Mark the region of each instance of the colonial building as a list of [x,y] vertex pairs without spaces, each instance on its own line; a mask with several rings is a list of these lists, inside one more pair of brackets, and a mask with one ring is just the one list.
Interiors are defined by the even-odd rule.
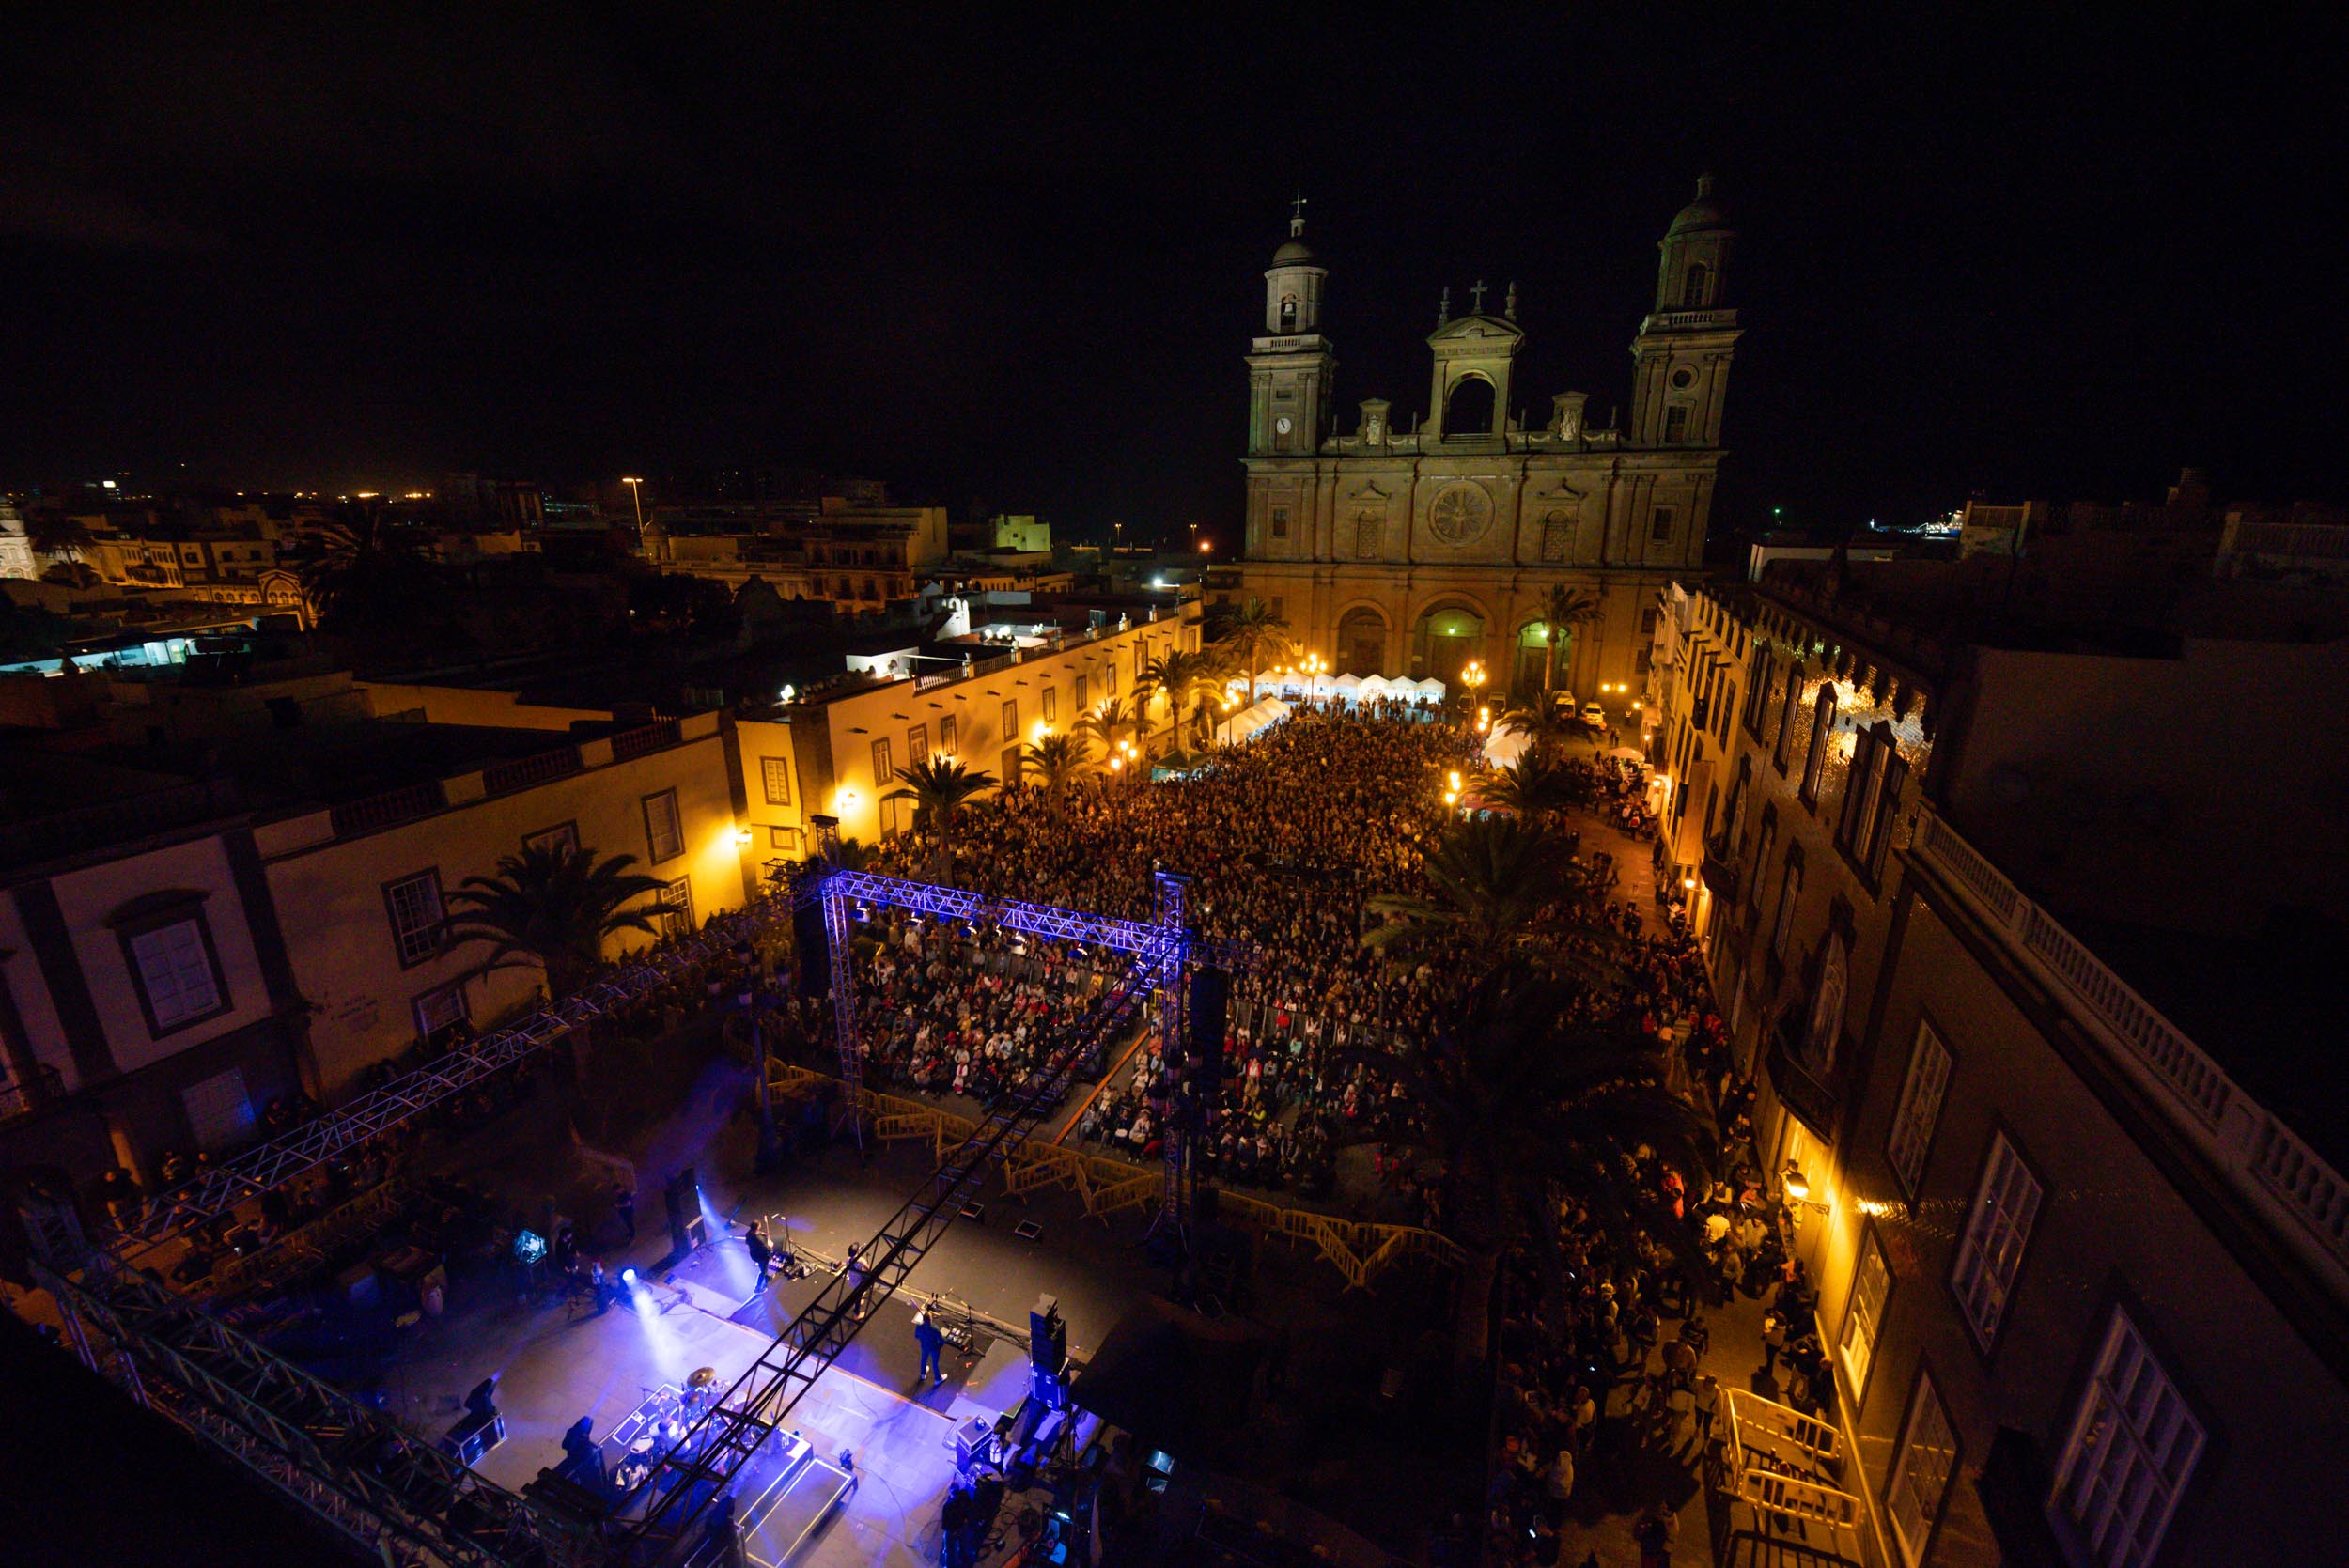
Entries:
[[1499,684],[1518,691],[1539,687],[1547,637],[1537,610],[1553,584],[1596,598],[1599,616],[1577,630],[1559,680],[1579,693],[1635,681],[1658,586],[1701,561],[1719,462],[1726,385],[1739,329],[1729,288],[1733,232],[1707,177],[1662,239],[1657,298],[1632,343],[1633,382],[1626,418],[1591,428],[1584,392],[1557,393],[1542,424],[1528,425],[1512,375],[1524,337],[1513,285],[1492,313],[1480,282],[1464,314],[1452,315],[1448,290],[1429,344],[1433,360],[1426,414],[1403,416],[1382,396],[1362,400],[1349,430],[1337,418],[1334,348],[1323,326],[1328,271],[1303,239],[1300,216],[1267,272],[1264,328],[1251,349],[1244,592],[1276,606],[1309,650],[1324,652],[1340,672],[1453,679],[1470,659],[1481,660]]
[[2343,1004],[2339,924],[2327,892],[2349,866],[2349,837],[2324,792],[2345,766],[2339,725],[2243,724],[2246,712],[2316,713],[2349,673],[2349,614],[2322,584],[2180,578],[2171,562],[2219,538],[2202,527],[2130,551],[2100,534],[2037,540],[2020,560],[1773,562],[1756,581],[1691,592],[1655,745],[1669,788],[1667,843],[1697,885],[1688,890],[1741,1064],[1757,1079],[1756,1132],[1796,1213],[1833,1378],[1842,1489],[1886,1564],[2221,1564],[2338,1556],[2332,1485],[2349,1436],[2349,1114],[2323,1045]]

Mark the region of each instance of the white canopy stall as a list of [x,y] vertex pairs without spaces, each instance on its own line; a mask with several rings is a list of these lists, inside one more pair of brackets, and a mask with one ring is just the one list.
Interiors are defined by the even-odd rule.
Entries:
[[1243,744],[1287,718],[1292,711],[1288,704],[1277,697],[1265,697],[1220,721],[1215,731],[1217,740],[1225,744]]

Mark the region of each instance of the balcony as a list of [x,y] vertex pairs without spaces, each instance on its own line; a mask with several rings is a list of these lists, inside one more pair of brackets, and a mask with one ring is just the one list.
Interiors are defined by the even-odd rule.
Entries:
[[1718,899],[1733,905],[1736,902],[1740,884],[1740,868],[1735,860],[1731,846],[1718,839],[1705,845],[1700,866],[1700,876],[1703,885]]
[[64,1094],[62,1079],[57,1068],[45,1064],[35,1064],[26,1077],[0,1081],[0,1125],[6,1125],[28,1116]]
[[2107,1050],[2111,1059],[2233,1187],[2341,1291],[2349,1295],[2349,1182],[2273,1113],[2251,1099],[2213,1059],[1936,814],[1921,812],[1911,853],[1965,905],[2019,968],[2036,979]]

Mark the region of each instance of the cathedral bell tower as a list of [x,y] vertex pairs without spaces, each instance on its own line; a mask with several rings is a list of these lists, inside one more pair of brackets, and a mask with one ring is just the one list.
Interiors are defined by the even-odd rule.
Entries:
[[1631,350],[1635,365],[1628,444],[1643,448],[1718,447],[1720,442],[1723,400],[1735,341],[1740,334],[1735,310],[1729,305],[1729,265],[1735,237],[1721,204],[1714,197],[1711,175],[1699,178],[1695,199],[1678,213],[1661,242],[1657,293],[1654,310],[1643,320]]
[[1248,359],[1251,381],[1249,455],[1258,457],[1313,457],[1329,432],[1335,361],[1329,340],[1319,333],[1326,271],[1303,241],[1302,197],[1293,203],[1289,241],[1279,248],[1265,274],[1267,287],[1264,334],[1254,338]]

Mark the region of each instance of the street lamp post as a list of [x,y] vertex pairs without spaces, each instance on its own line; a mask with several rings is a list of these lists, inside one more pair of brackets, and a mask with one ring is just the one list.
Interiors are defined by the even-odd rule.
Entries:
[[1470,660],[1461,670],[1459,677],[1461,684],[1468,688],[1469,695],[1467,706],[1471,710],[1476,706],[1481,691],[1487,682],[1488,676],[1480,660]]
[[644,520],[641,499],[642,477],[623,476],[621,482],[630,488],[634,507],[638,551],[641,556],[644,547]]

